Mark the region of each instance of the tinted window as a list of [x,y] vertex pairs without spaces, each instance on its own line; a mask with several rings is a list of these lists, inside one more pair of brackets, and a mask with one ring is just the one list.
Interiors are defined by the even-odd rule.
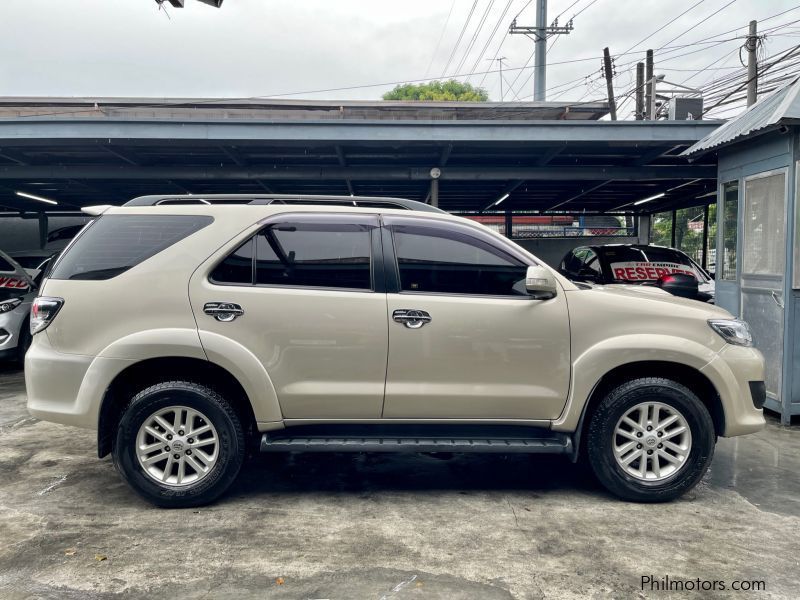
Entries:
[[402,291],[492,295],[527,295],[525,287],[526,264],[487,241],[464,229],[458,228],[447,229],[423,225],[396,225],[392,226]]
[[5,272],[15,272],[15,270],[13,266],[6,260],[2,257],[0,255],[0,271]]
[[601,267],[597,254],[591,250],[587,250],[583,265],[584,273],[592,272],[599,277],[602,274]]
[[250,238],[238,248],[213,270],[210,277],[213,282],[252,285],[253,281],[253,252],[254,238]]
[[565,258],[563,262],[563,267],[564,271],[573,274],[577,274],[579,271],[581,266],[582,260],[579,254],[581,249],[579,249],[569,253]]
[[81,279],[100,280],[112,278],[126,271],[211,223],[213,218],[205,216],[147,215],[107,215],[99,218],[90,225],[55,266],[51,275],[51,279]]
[[371,235],[372,225],[347,222],[337,222],[333,219],[319,222],[288,222],[272,225],[261,231],[256,237],[256,283],[261,284],[359,289],[371,289]]

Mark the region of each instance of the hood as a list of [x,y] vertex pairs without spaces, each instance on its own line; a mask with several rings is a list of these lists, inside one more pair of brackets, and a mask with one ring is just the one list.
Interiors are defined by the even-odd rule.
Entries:
[[594,285],[587,293],[601,293],[665,303],[674,306],[679,305],[696,311],[700,310],[706,312],[709,318],[735,318],[727,311],[710,303],[675,296],[666,291],[654,286],[630,285],[622,284]]

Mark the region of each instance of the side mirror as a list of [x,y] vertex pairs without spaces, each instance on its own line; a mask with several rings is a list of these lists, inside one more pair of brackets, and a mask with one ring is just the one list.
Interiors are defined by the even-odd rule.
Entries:
[[555,279],[549,270],[541,266],[528,266],[526,274],[525,286],[527,293],[535,298],[544,300],[554,298],[557,294],[557,285]]
[[666,291],[676,296],[693,299],[698,299],[698,282],[696,278],[690,275],[679,273],[672,273],[659,278],[656,285]]

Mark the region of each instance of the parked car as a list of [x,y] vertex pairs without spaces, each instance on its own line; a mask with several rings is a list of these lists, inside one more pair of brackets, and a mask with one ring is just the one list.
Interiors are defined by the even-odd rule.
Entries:
[[6,254],[0,251],[0,361],[16,360],[22,361],[31,341],[31,335],[29,325],[29,315],[32,301],[36,294],[37,286],[34,278],[19,264]]
[[[654,245],[626,244],[609,244],[593,246],[582,246],[569,251],[560,263],[559,272],[572,281],[587,282],[608,285],[645,285],[652,286],[661,285],[666,289],[681,295],[703,301],[713,303],[715,298],[715,283],[713,277],[685,253],[677,249]],[[673,287],[668,284],[678,284]]]
[[29,411],[39,419],[97,429],[99,457],[111,454],[117,469],[135,491],[160,507],[193,506],[214,501],[232,484],[250,447],[263,451],[490,452],[553,453],[587,458],[600,482],[622,499],[651,502],[674,499],[693,487],[708,469],[717,436],[739,436],[763,428],[764,360],[752,344],[748,325],[718,307],[636,287],[576,285],[512,242],[481,225],[407,199],[253,196],[139,197],[123,206],[84,209],[97,217],[59,257],[34,304],[30,326],[35,338],[24,362]]

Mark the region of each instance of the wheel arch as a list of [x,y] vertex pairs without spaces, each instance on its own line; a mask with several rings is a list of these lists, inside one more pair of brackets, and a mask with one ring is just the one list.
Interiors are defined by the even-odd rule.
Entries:
[[683,385],[696,394],[711,415],[715,436],[720,436],[725,430],[725,413],[719,393],[709,378],[696,368],[682,363],[658,360],[632,362],[617,366],[606,373],[597,381],[583,407],[573,438],[573,460],[577,460],[580,449],[585,444],[586,426],[601,400],[613,389],[627,381],[649,377],[658,377],[672,380]]
[[97,438],[98,444],[98,456],[102,458],[111,452],[117,427],[123,412],[130,398],[137,392],[156,383],[171,380],[185,380],[204,385],[219,392],[231,403],[242,421],[245,431],[254,433],[257,429],[257,423],[251,400],[242,385],[234,375],[218,364],[198,358],[173,356],[167,357],[150,358],[131,364],[117,374],[106,389],[101,402],[98,418]]

